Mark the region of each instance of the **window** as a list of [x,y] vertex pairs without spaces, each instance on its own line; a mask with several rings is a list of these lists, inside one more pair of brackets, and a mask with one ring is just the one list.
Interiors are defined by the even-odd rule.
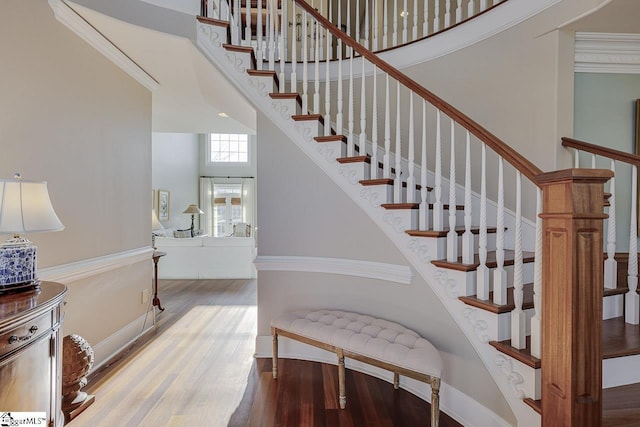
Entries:
[[244,134],[210,134],[209,147],[209,163],[248,163],[248,135]]
[[213,235],[216,237],[230,236],[233,231],[233,226],[242,221],[242,197],[241,199],[242,184],[214,184],[213,205]]

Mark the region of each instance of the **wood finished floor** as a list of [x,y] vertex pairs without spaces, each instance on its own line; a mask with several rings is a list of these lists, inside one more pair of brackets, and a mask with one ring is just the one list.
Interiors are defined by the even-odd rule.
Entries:
[[[270,359],[253,359],[256,330],[256,281],[236,280],[165,280],[160,282],[160,297],[165,310],[157,315],[157,326],[154,331],[143,336],[124,357],[92,375],[85,391],[96,395],[95,403],[70,423],[69,427],[154,426],[214,427],[221,426],[345,426],[349,427],[372,426],[398,427],[430,425],[429,404],[405,391],[393,389],[391,384],[357,372],[347,371],[347,409],[339,410],[337,404],[337,370],[335,366],[311,362],[282,359],[279,380],[272,380]],[[442,412],[440,425],[444,427],[461,426]]]

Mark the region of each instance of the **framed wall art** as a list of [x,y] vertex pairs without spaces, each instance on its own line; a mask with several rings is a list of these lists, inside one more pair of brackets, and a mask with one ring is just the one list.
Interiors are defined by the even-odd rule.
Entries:
[[166,221],[170,219],[170,192],[167,190],[158,189],[157,194],[157,213],[159,221]]

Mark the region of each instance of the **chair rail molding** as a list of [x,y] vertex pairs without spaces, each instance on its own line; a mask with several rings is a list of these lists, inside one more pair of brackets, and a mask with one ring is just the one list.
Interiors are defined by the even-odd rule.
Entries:
[[152,92],[159,87],[159,82],[155,79],[94,27],[62,0],[48,0],[49,6],[53,10],[55,18],[82,39],[146,88]]
[[594,73],[640,74],[640,34],[607,33],[577,32],[575,38],[575,72]]
[[286,271],[307,272],[337,274],[368,278],[404,284],[410,284],[414,276],[413,270],[409,266],[367,261],[339,258],[312,257],[292,256],[257,256],[254,263],[258,271]]
[[147,261],[151,267],[151,255],[154,251],[150,246],[137,249],[131,250],[61,265],[40,269],[38,273],[39,278],[43,280],[69,283],[137,263]]

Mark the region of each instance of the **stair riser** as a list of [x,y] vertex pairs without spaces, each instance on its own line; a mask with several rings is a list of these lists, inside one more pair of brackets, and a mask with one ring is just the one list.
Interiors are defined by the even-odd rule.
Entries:
[[640,382],[640,369],[637,368],[640,366],[640,355],[630,356],[605,359],[604,358],[602,367],[603,371],[602,379],[603,381],[603,388],[608,388],[623,385],[631,384]]
[[255,86],[260,92],[269,93],[274,93],[279,91],[278,87],[275,82],[274,76],[261,76],[253,75],[255,76],[250,76],[248,81],[251,86]]
[[317,151],[323,154],[329,161],[334,161],[338,158],[345,157],[346,155],[346,144],[341,141],[334,141],[330,142],[325,142],[317,143]]
[[[477,271],[464,272],[460,271],[445,269],[441,270],[446,271],[449,277],[454,279],[457,285],[456,288],[457,296],[469,296],[477,294],[476,285]],[[534,263],[525,263],[523,266],[523,279],[524,283],[530,283],[533,281],[534,271]],[[508,287],[513,287],[513,266],[505,266],[504,268],[507,275],[507,281]],[[489,276],[491,284],[490,288],[493,290],[493,271],[496,269],[490,268],[489,271]]]
[[361,163],[348,163],[340,165],[339,169],[339,173],[347,178],[351,184],[359,183],[359,181],[364,180],[370,179],[370,164],[365,162]]
[[286,118],[290,118],[292,115],[296,115],[301,114],[301,107],[295,99],[273,99],[272,104],[278,108]]
[[378,207],[382,204],[392,203],[393,197],[393,186],[385,184],[381,185],[362,186],[361,194],[366,194],[366,196],[374,207]]
[[603,298],[603,320],[619,317],[623,316],[624,308],[624,295],[611,295]]
[[[483,329],[481,333],[487,337],[487,341],[502,341],[511,339],[511,312],[496,314],[492,313],[479,308],[468,307],[469,312],[468,315],[472,317],[477,324],[486,324],[486,329]],[[533,309],[524,310],[527,320],[527,325],[526,334],[530,336],[530,320],[535,313]]]

